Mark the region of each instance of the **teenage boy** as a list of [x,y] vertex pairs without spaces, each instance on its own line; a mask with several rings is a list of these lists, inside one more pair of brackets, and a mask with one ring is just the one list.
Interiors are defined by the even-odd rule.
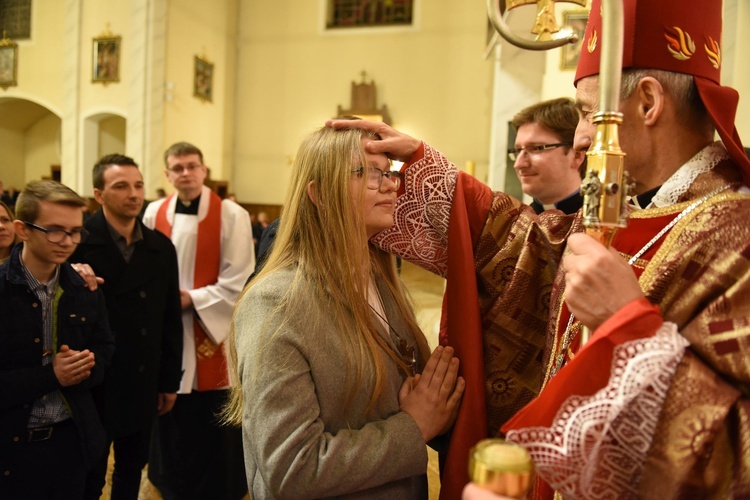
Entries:
[[105,435],[91,396],[91,388],[102,382],[114,349],[114,340],[109,328],[104,299],[100,291],[93,292],[87,289],[83,280],[66,261],[87,233],[82,225],[85,201],[72,190],[56,181],[32,181],[18,198],[14,226],[21,243],[14,248],[9,260],[0,267],[0,413],[0,498],[80,498],[83,493],[86,474],[92,459],[103,452]]

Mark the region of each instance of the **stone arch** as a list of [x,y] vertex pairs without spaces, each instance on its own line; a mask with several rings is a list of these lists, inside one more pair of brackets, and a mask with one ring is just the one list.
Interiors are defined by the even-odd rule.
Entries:
[[82,173],[81,171],[82,185],[81,194],[92,197],[93,193],[91,170],[98,159],[107,154],[115,153],[126,154],[126,138],[127,118],[120,113],[112,111],[98,111],[83,117],[81,137],[82,141],[81,156]]
[[61,172],[61,140],[62,122],[60,112],[50,105],[32,97],[16,96],[0,96],[0,148],[3,152],[0,168],[0,178],[3,182],[5,189],[13,188],[21,190],[28,181],[44,178],[54,178],[59,180]]

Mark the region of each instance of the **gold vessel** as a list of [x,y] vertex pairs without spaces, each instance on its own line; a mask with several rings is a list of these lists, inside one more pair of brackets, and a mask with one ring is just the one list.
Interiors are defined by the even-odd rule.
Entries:
[[522,447],[498,438],[483,439],[469,451],[469,475],[473,483],[480,487],[501,495],[516,498],[523,498],[531,486],[534,473],[534,466],[530,454]]

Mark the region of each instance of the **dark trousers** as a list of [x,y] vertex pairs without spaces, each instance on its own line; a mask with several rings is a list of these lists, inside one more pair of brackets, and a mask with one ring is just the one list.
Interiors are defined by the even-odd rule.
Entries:
[[245,475],[241,429],[220,425],[216,415],[221,411],[228,394],[226,389],[178,395],[172,411],[158,418],[154,428],[148,472],[149,479],[159,490],[165,500],[238,500],[247,493],[247,483]]
[[104,486],[109,454],[110,445],[113,444],[114,454],[114,467],[112,481],[111,500],[137,500],[139,492],[142,472],[148,460],[151,431],[151,426],[129,435],[115,438],[108,437],[106,451],[94,464],[92,470],[88,473],[86,481],[86,490],[84,498],[88,500],[99,500]]
[[16,476],[13,481],[9,499],[70,500],[82,499],[85,484],[86,468],[81,439],[71,418],[54,426],[51,436],[46,440],[24,443],[20,452]]

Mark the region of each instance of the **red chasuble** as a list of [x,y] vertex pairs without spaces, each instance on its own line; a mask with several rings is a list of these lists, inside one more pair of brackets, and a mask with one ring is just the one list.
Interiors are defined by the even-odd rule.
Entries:
[[[218,280],[220,265],[221,237],[221,198],[213,192],[209,192],[209,206],[207,215],[198,225],[193,285],[193,289],[215,284]],[[226,357],[224,351],[223,344],[216,345],[204,330],[195,311],[193,311],[193,323],[196,354],[197,391],[204,391],[215,390],[229,385]],[[155,218],[155,228],[171,239],[172,226],[167,217],[167,209],[174,201],[175,194],[171,194],[160,206]]]
[[[552,378],[545,381],[544,389],[539,396],[522,409],[502,427],[503,435],[514,429],[533,427],[549,427],[559,410],[567,399],[573,396],[583,397],[592,395],[606,385],[610,377],[614,348],[625,342],[653,335],[663,322],[658,306],[651,304],[645,297],[629,304],[598,328],[588,344],[580,348],[580,334],[571,342],[570,351],[576,353],[572,358],[564,353],[566,365]],[[626,259],[636,254],[663,228],[677,215],[672,213],[659,217],[639,219],[631,219],[628,226],[616,233],[612,244]],[[563,302],[557,326],[557,334],[551,357],[552,364],[559,348],[557,344],[563,337],[571,315],[567,304]],[[555,492],[540,476],[536,476],[533,489],[529,496],[530,500],[552,500]],[[632,266],[636,276],[640,277],[646,265],[661,245],[663,238],[651,246]]]

